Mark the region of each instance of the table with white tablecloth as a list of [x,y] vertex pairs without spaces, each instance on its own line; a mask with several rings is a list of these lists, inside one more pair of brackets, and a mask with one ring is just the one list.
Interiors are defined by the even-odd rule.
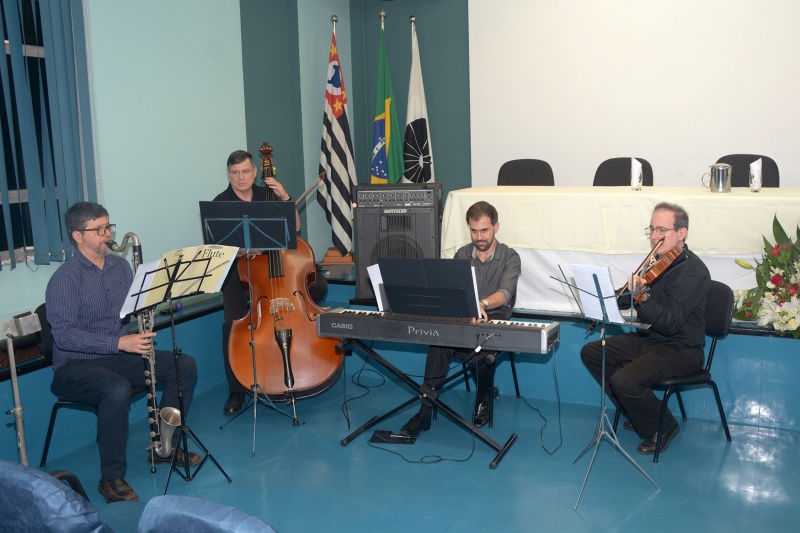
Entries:
[[561,269],[570,278],[570,264],[609,266],[613,280],[620,286],[650,250],[649,240],[644,233],[655,205],[663,201],[679,204],[688,211],[690,222],[687,244],[708,266],[713,279],[723,282],[735,290],[755,287],[755,274],[736,265],[734,259],[759,260],[764,246],[763,237],[773,241],[772,222],[776,215],[788,234],[794,238],[800,215],[800,189],[763,189],[757,194],[746,188],[733,188],[730,193],[713,193],[702,187],[645,187],[639,192],[626,187],[583,187],[494,186],[463,189],[449,192],[442,219],[442,257],[452,258],[457,249],[470,241],[469,229],[465,219],[466,210],[476,201],[485,200],[498,208],[500,227],[498,240],[516,249],[522,258],[522,270],[515,308],[575,312],[580,311],[564,284],[553,279],[562,277]]

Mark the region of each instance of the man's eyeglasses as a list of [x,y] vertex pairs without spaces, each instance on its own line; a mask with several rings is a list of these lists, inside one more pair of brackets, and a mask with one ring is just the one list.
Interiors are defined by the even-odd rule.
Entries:
[[234,170],[236,171],[229,170],[228,172],[232,177],[237,178],[241,175],[245,176],[246,177],[252,174],[256,170],[254,166],[252,168],[239,171],[240,170]]
[[116,226],[115,224],[107,224],[109,225],[92,228],[87,228],[76,230],[82,232],[91,231],[95,231],[99,237],[107,232],[112,234],[115,230]]
[[674,228],[656,227],[650,226],[645,229],[645,236],[649,237],[653,234],[658,234],[656,235],[664,236],[670,231],[678,231]]

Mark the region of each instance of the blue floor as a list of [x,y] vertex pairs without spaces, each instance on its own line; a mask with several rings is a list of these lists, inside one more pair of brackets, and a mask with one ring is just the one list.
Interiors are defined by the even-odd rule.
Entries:
[[[596,407],[569,405],[532,401],[502,395],[496,402],[495,426],[486,433],[503,444],[513,432],[520,436],[496,470],[488,468],[495,452],[442,414],[414,445],[384,445],[382,449],[369,445],[370,430],[343,447],[339,442],[358,426],[409,398],[406,386],[371,375],[363,380],[374,387],[366,393],[348,381],[345,392],[342,378],[322,395],[297,402],[298,414],[305,424],[294,428],[290,419],[259,405],[255,429],[255,456],[253,452],[254,417],[252,408],[220,430],[229,419],[221,413],[228,391],[221,385],[193,398],[190,427],[232,479],[231,484],[209,460],[189,483],[173,473],[167,494],[194,496],[231,506],[264,520],[280,532],[509,531],[706,531],[797,531],[800,509],[791,495],[800,493],[800,462],[792,459],[800,443],[798,433],[731,425],[733,443],[727,443],[720,423],[693,419],[681,424],[681,431],[657,464],[635,452],[640,439],[620,428],[619,443],[660,486],[659,490],[607,441],[600,445],[579,506],[575,507],[594,449],[573,464],[579,453],[590,443],[600,413]],[[99,461],[95,444],[60,457],[56,442],[45,470],[62,469],[76,473],[102,517],[118,531],[136,531],[136,523],[146,501],[164,492],[169,467],[162,466],[152,475],[144,451],[149,439],[144,419],[131,429],[127,479],[139,495],[141,502],[106,504],[97,491]],[[465,390],[450,390],[442,398],[461,413],[470,413],[472,400]],[[376,427],[397,431],[417,407],[413,406]],[[350,424],[349,428],[341,405],[346,391]],[[356,356],[348,358],[348,373],[361,362]],[[190,437],[190,449],[200,451]]]

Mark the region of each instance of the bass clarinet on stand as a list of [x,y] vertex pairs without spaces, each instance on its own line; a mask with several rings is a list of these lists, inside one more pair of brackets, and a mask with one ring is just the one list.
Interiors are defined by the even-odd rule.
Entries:
[[[179,410],[172,407],[158,408],[156,392],[155,348],[152,343],[147,353],[142,355],[144,363],[145,382],[147,386],[148,414],[148,422],[150,426],[151,443],[149,447],[151,463],[151,471],[155,473],[155,454],[164,459],[172,454],[172,439],[176,428],[181,427],[181,416]],[[142,260],[142,248],[138,237],[135,233],[129,232],[124,235],[121,245],[112,240],[108,241],[108,246],[112,251],[120,253],[125,251],[130,240],[132,244],[132,265],[134,276]],[[136,312],[136,316],[139,328],[139,333],[149,333],[153,331],[154,325],[154,305]]]

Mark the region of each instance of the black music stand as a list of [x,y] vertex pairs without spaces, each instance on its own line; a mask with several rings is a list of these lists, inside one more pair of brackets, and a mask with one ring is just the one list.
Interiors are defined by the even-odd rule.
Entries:
[[[248,278],[251,279],[251,251],[275,251],[297,248],[295,225],[288,222],[295,219],[295,208],[293,202],[217,202],[199,201],[203,230],[204,242],[237,246],[244,249],[247,264]],[[253,369],[253,383],[249,387],[252,403],[225,424],[230,423],[243,413],[251,404],[253,408],[253,446],[252,453],[255,457],[256,441],[257,407],[260,399],[270,408],[283,415],[292,419],[295,426],[300,424],[295,411],[291,414],[285,412],[275,406],[258,382],[256,347],[254,328],[255,321],[252,297],[252,284],[249,284],[249,293],[250,344]],[[284,355],[285,383],[290,390],[293,384],[287,350],[282,350]]]
[[614,291],[608,268],[587,267],[580,265],[571,265],[576,282],[575,286],[571,286],[588,297],[582,297],[585,318],[597,321],[601,326],[601,381],[600,385],[601,395],[601,407],[598,421],[591,441],[575,459],[573,465],[592,448],[595,448],[574,509],[578,507],[601,443],[605,438],[613,446],[648,479],[658,488],[658,484],[643,469],[622,447],[619,442],[606,412],[605,372],[606,368],[605,333],[607,324],[626,324],[621,315],[617,303],[617,297],[631,294],[627,293],[617,295]]
[[[170,318],[177,387],[178,403],[181,424],[178,428],[178,445],[173,452],[164,492],[166,494],[173,470],[186,481],[190,481],[197,475],[208,458],[213,462],[229,483],[233,482],[219,463],[187,424],[186,420],[180,369],[179,355],[181,351],[177,344],[173,302],[173,292],[177,293],[179,298],[206,292],[215,292],[230,267],[232,260],[224,258],[225,252],[223,246],[203,246],[177,250],[164,255],[159,261],[140,265],[125,303],[132,304],[135,311],[152,311],[153,307],[159,303],[166,302],[170,311]],[[192,473],[189,459],[187,435],[189,433],[205,454]],[[184,457],[183,473],[179,470],[176,463],[179,448]],[[228,247],[227,256],[235,253],[233,248]],[[124,305],[121,315],[128,312]],[[185,254],[192,254],[187,260]],[[155,472],[154,461],[151,470]]]
[[[422,316],[448,317],[468,325],[472,317],[479,316],[476,284],[469,260],[443,259],[378,258],[383,286],[378,291],[385,295],[391,316],[418,318]],[[496,451],[497,455],[490,463],[490,468],[495,469],[506,453],[517,439],[517,434],[512,434],[504,445],[500,445],[439,399],[440,392],[451,382],[462,377],[479,354],[482,344],[488,341],[488,336],[467,357],[461,370],[451,375],[435,387],[416,382],[359,339],[350,340],[369,356],[400,379],[416,392],[415,396],[381,416],[375,416],[342,440],[340,445],[345,446],[360,434],[384,420],[390,418],[418,400],[426,398],[436,407],[444,412],[459,425]],[[486,364],[488,358],[484,358],[478,364]]]

